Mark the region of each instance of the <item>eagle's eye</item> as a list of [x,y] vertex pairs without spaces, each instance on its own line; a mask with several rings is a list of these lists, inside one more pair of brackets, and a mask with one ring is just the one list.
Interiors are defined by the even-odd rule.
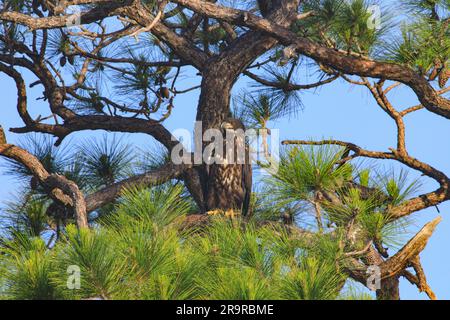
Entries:
[[233,125],[231,123],[227,122],[223,122],[221,125],[221,129],[224,130],[230,130],[234,129]]

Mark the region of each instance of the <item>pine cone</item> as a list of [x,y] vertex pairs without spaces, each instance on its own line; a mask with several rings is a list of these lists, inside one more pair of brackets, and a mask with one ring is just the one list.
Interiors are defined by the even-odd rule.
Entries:
[[170,92],[168,88],[166,87],[161,87],[160,90],[160,95],[162,98],[169,99],[170,97]]
[[60,58],[60,66],[63,67],[65,66],[67,62],[67,58],[64,56]]

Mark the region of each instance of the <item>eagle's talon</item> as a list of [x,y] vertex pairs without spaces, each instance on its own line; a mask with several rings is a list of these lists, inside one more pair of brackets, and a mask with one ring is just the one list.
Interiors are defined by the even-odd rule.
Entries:
[[233,218],[239,217],[241,214],[240,212],[233,209],[224,210],[216,209],[207,212],[207,215],[212,216],[217,216],[221,215],[226,217]]
[[207,212],[207,215],[211,216],[215,216],[223,214],[223,211],[221,210],[215,209],[217,210],[212,210]]
[[240,214],[241,213],[233,209],[227,209],[229,210],[225,211],[225,215],[226,217],[235,218],[239,216]]

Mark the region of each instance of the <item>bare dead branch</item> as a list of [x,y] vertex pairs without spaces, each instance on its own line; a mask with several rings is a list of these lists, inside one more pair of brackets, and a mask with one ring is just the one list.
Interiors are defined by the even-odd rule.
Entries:
[[401,273],[410,263],[414,263],[416,261],[418,255],[423,251],[427,244],[429,239],[434,232],[438,224],[442,221],[442,217],[437,217],[432,221],[428,223],[401,249],[393,256],[379,265],[382,271],[382,277],[387,278],[395,276]]

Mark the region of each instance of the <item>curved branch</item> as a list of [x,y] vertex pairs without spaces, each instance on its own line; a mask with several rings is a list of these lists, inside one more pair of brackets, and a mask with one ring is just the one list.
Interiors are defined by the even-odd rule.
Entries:
[[432,221],[428,223],[401,249],[393,256],[389,259],[381,263],[379,266],[381,268],[382,278],[389,278],[395,276],[399,274],[412,262],[414,262],[418,255],[423,251],[427,244],[430,237],[431,237],[437,226],[442,220],[442,217],[437,217]]
[[416,257],[411,263],[416,273],[416,275],[415,275],[405,269],[401,276],[403,276],[412,284],[416,285],[420,292],[425,292],[431,300],[437,300],[437,298],[435,294],[431,288],[427,283],[425,274],[420,262],[420,258]]
[[[0,20],[21,24],[27,26],[30,30],[47,29],[52,29],[66,27],[70,19],[73,18],[73,15],[67,15],[43,17],[33,17],[19,12],[11,11],[0,12]],[[120,1],[110,1],[100,6],[95,7],[89,11],[81,13],[79,18],[82,24],[88,24],[116,14],[120,11],[122,7],[133,2],[130,0],[124,0]]]
[[65,121],[64,124],[58,125],[53,125],[37,124],[20,128],[11,128],[10,131],[17,133],[24,133],[36,131],[53,134],[59,138],[59,144],[65,137],[74,132],[85,130],[104,130],[116,132],[145,133],[152,136],[170,150],[179,143],[165,127],[155,120],[146,120],[138,118],[129,118],[117,116],[97,115],[89,115],[85,116],[77,116]]
[[25,81],[24,80],[20,73],[13,68],[7,66],[0,62],[0,71],[5,73],[15,81],[17,89],[17,109],[20,116],[25,124],[29,124],[33,123],[33,120],[29,114],[27,108],[27,97]]
[[73,208],[75,214],[77,226],[80,228],[88,228],[88,222],[84,197],[77,185],[73,182],[62,176],[54,174],[50,174],[36,157],[24,150],[16,146],[9,144],[7,145],[3,130],[0,126],[0,151],[0,155],[16,161],[20,163],[30,170],[52,199]]
[[438,204],[450,199],[450,179],[442,172],[429,165],[418,160],[410,156],[400,153],[395,150],[391,150],[391,153],[366,150],[352,143],[338,140],[306,141],[307,140],[287,140],[282,142],[283,145],[336,145],[344,147],[355,153],[349,158],[353,159],[357,157],[364,157],[376,159],[384,159],[397,161],[413,169],[421,172],[425,175],[435,180],[440,184],[440,188],[432,192],[415,197],[389,209],[390,216],[395,219],[407,216],[413,213]]
[[177,165],[168,164],[152,171],[139,175],[134,176],[106,187],[105,188],[87,196],[86,197],[86,202],[87,212],[91,212],[98,209],[106,204],[110,203],[119,197],[121,193],[124,189],[136,186],[144,187],[154,185],[161,184],[173,179],[180,177],[189,166],[183,165],[175,166]]
[[[427,244],[435,229],[442,219],[441,217],[437,217],[432,221],[428,223],[401,249],[393,256],[384,262],[377,252],[375,258],[368,261],[371,265],[376,265],[380,268],[381,274],[381,280],[392,279],[400,276],[404,276],[412,283],[417,285],[420,291],[425,291],[431,299],[435,299],[436,297],[426,282],[425,276],[419,262],[419,254],[423,251]],[[368,275],[366,272],[368,266],[358,259],[348,255],[345,260],[347,264],[345,271],[355,280],[367,286]],[[416,272],[417,276],[412,274],[405,269],[412,265]]]

